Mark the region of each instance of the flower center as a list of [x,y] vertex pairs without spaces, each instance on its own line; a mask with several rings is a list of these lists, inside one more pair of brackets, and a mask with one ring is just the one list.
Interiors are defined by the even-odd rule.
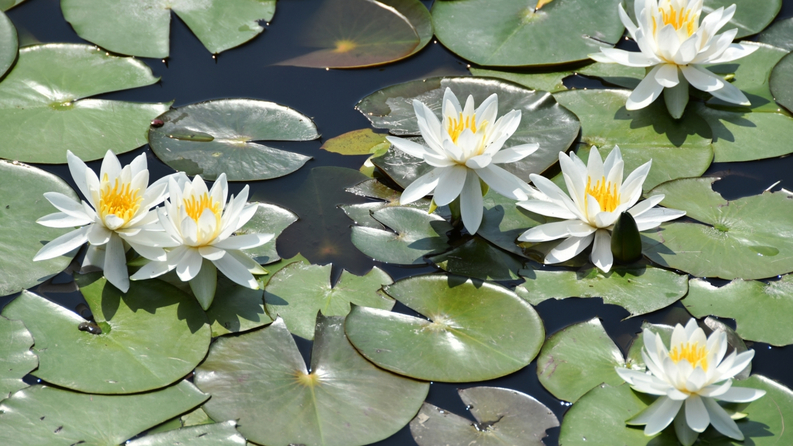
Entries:
[[102,180],[102,184],[100,192],[99,209],[100,216],[104,219],[107,215],[113,215],[127,222],[136,214],[143,199],[139,193],[139,189],[131,189],[130,183],[120,183],[118,178],[111,184],[106,173]]
[[587,181],[585,200],[585,203],[589,195],[593,196],[597,201],[602,212],[611,212],[615,210],[620,203],[620,196],[617,189],[617,185],[606,181],[605,177],[597,181],[594,186],[591,183],[591,176]]
[[686,343],[682,343],[674,347],[670,352],[670,358],[676,363],[684,359],[687,360],[695,368],[698,364],[705,372],[708,369],[707,350],[705,346],[701,346],[696,342],[693,343],[687,342]]
[[[475,113],[464,118],[461,111],[458,118],[449,118],[447,127],[448,133],[452,140],[452,142],[456,144],[459,137],[465,129],[470,129],[475,135],[477,131],[476,120],[476,115]],[[483,121],[480,125],[480,130],[486,126],[487,122]]]
[[[696,13],[692,14],[692,11],[684,7],[676,9],[674,5],[670,3],[664,7],[659,7],[659,12],[664,26],[667,25],[672,25],[675,30],[679,30],[685,27],[685,31],[689,37],[697,30],[698,26],[697,22],[698,16]],[[653,34],[656,35],[657,27],[656,18],[654,15],[653,20]]]
[[336,47],[333,51],[337,53],[345,53],[351,51],[359,46],[353,41],[344,39],[346,40],[340,40],[335,42]]
[[194,195],[188,199],[184,199],[185,213],[192,219],[197,222],[203,213],[205,209],[209,209],[214,215],[219,224],[221,216],[221,203],[217,203],[205,192],[198,200]]

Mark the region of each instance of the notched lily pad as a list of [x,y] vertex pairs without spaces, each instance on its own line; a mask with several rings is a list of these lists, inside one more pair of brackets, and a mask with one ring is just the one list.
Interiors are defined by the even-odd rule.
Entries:
[[38,366],[38,358],[31,350],[35,340],[21,321],[10,320],[0,315],[0,338],[4,340],[0,345],[0,356],[4,360],[0,368],[0,400],[4,399],[13,393],[29,386],[21,379]]
[[441,217],[418,209],[403,207],[391,207],[374,211],[371,215],[378,222],[391,229],[392,231],[378,229],[365,226],[352,226],[352,243],[363,253],[378,261],[389,263],[408,265],[424,263],[423,256],[440,252],[449,248],[446,233],[452,230],[452,226]]
[[276,0],[164,0],[62,0],[61,7],[64,17],[72,26],[79,36],[113,52],[143,57],[162,58],[168,57],[171,11],[175,12],[211,53],[219,53],[253,39],[264,30],[258,21],[271,21],[275,11]]
[[190,175],[200,174],[205,179],[214,180],[224,171],[229,181],[247,181],[277,178],[292,173],[304,165],[311,157],[274,148],[252,141],[307,141],[319,138],[316,126],[310,118],[292,109],[272,102],[247,99],[223,99],[198,103],[170,110],[158,118],[165,123],[159,127],[152,127],[149,133],[149,143],[155,154],[165,163]]
[[312,351],[311,366],[308,370],[292,337],[282,320],[277,320],[267,328],[233,337],[221,338],[214,344],[206,360],[196,371],[196,386],[213,395],[211,401],[204,405],[204,410],[214,419],[238,419],[238,430],[248,439],[260,444],[298,444],[332,446],[364,445],[387,438],[404,426],[414,416],[428,392],[429,385],[392,374],[376,367],[361,357],[345,338],[342,317],[317,317],[317,329]]
[[368,359],[380,367],[408,376],[428,381],[467,382],[493,379],[516,371],[529,364],[537,353],[544,339],[544,328],[538,315],[530,305],[505,288],[487,283],[475,283],[470,279],[441,275],[428,275],[403,279],[383,289],[387,294],[429,319],[365,307],[354,307],[345,324],[346,333],[352,344]]
[[[0,144],[0,157],[19,161],[54,164],[66,162],[66,151],[70,150],[83,161],[101,159],[109,148],[118,154],[130,151],[146,143],[146,137],[150,121],[167,110],[170,104],[160,103],[148,104],[86,98],[99,94],[149,85],[158,81],[147,65],[135,59],[111,56],[93,46],[78,44],[44,44],[28,46],[20,50],[17,63],[0,84],[0,119],[4,124],[4,134]],[[113,141],[112,147],[108,147],[108,141]]]
[[663,185],[652,191],[666,196],[661,204],[666,207],[687,211],[687,216],[702,223],[674,222],[664,224],[656,230],[642,232],[643,252],[652,261],[662,266],[687,272],[696,277],[717,277],[730,280],[735,278],[752,279],[766,278],[793,271],[793,199],[783,192],[761,194],[728,201],[712,190],[711,186],[718,178],[680,179]]
[[94,395],[79,393],[41,385],[35,385],[16,393],[10,398],[0,402],[0,444],[11,446],[78,444],[107,445],[124,444],[128,439],[153,426],[199,405],[208,399],[209,395],[202,393],[188,381],[182,381],[177,384],[158,391],[129,395]]
[[536,270],[528,274],[528,279],[516,288],[516,293],[535,306],[548,299],[564,299],[574,297],[584,298],[599,297],[607,304],[619,305],[630,312],[630,317],[649,313],[668,306],[685,296],[688,289],[687,276],[650,266],[640,265],[616,265],[607,274],[594,267],[589,267],[576,271],[552,271]]
[[550,409],[529,395],[510,389],[494,387],[474,387],[458,390],[460,397],[477,422],[473,423],[468,419],[443,410],[426,402],[419,413],[410,424],[411,433],[415,441],[421,446],[467,445],[488,446],[518,445],[527,446],[544,446],[542,439],[547,436],[546,430],[559,426],[559,421]]
[[484,66],[506,66],[549,65],[587,59],[589,53],[598,52],[600,48],[614,46],[622,35],[624,28],[618,17],[617,6],[621,0],[572,0],[548,2],[531,2],[516,2],[512,0],[470,0],[462,2],[452,2],[438,1],[432,8],[433,22],[438,39],[450,50],[463,58]]
[[[98,274],[75,277],[102,333],[78,328],[87,321],[73,312],[26,290],[3,310],[4,316],[26,322],[36,342],[33,351],[39,356],[40,364],[34,374],[47,382],[83,392],[107,394],[123,394],[147,391],[168,385],[187,375],[203,358],[209,346],[211,336],[205,315],[194,298],[158,280],[132,282],[129,292],[124,295]],[[86,367],[86,358],[91,358],[91,367]]]
[[331,287],[331,273],[332,265],[310,265],[298,262],[289,265],[273,275],[266,288],[264,297],[268,313],[274,317],[281,316],[290,332],[305,339],[313,340],[317,312],[321,312],[325,316],[346,316],[349,312],[352,304],[388,310],[394,306],[394,300],[380,293],[381,287],[392,283],[390,276],[376,266],[363,276],[357,276],[344,270],[335,286]]

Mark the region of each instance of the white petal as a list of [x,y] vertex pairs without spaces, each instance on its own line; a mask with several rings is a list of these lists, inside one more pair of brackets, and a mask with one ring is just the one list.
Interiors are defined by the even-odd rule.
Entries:
[[434,112],[424,104],[417,100],[413,100],[413,104],[418,126],[422,136],[429,146],[437,151],[443,147],[441,136],[441,124]]
[[83,204],[63,194],[56,192],[47,192],[43,194],[50,203],[60,211],[72,217],[79,218],[88,218],[84,210]]
[[[222,208],[226,204],[228,195],[228,186],[226,174],[223,171],[214,182],[209,192],[210,197],[216,202],[221,204]],[[247,201],[248,189],[247,184],[240,192],[238,196],[245,196],[243,201]]]
[[443,169],[434,192],[433,199],[438,206],[444,206],[450,203],[460,195],[469,169],[457,165],[449,168]]
[[665,194],[656,194],[649,197],[645,200],[641,202],[630,208],[628,212],[635,218],[643,214],[655,206],[659,203],[665,198]]
[[161,261],[166,261],[166,253],[163,248],[136,244],[130,243],[130,246],[140,255],[145,258],[150,260]]
[[725,83],[723,79],[707,70],[696,65],[679,67],[685,77],[692,86],[702,91],[711,92],[723,88]]
[[657,82],[661,85],[666,88],[670,88],[675,86],[679,84],[678,73],[678,66],[671,64],[661,64],[659,69],[655,74],[655,78]]
[[713,96],[726,102],[732,103],[749,107],[751,103],[741,90],[728,82],[724,82],[723,88],[709,92],[713,95]]
[[57,213],[49,214],[36,220],[37,223],[43,226],[54,228],[72,228],[89,224],[93,222],[94,220],[84,215],[81,217],[75,217],[58,211]]
[[684,66],[690,64],[694,60],[698,53],[699,36],[695,34],[683,41],[673,59],[676,64],[680,66]]
[[647,177],[651,168],[652,160],[651,160],[637,168],[627,177],[620,188],[621,202],[620,204],[627,204],[630,208],[637,202],[641,195],[643,184]]
[[238,284],[253,289],[258,289],[258,284],[253,276],[244,265],[237,260],[233,255],[226,255],[221,258],[212,262],[227,278]]
[[486,167],[491,164],[492,160],[492,156],[485,154],[475,156],[468,159],[465,163],[466,167],[473,169],[481,169]]
[[400,198],[400,203],[404,205],[411,203],[431,193],[436,187],[438,183],[440,175],[446,168],[436,168],[413,181],[403,192]]
[[662,208],[653,208],[634,219],[640,232],[650,229],[658,227],[661,223],[679,218],[685,215],[685,211]]
[[673,424],[676,435],[682,446],[693,446],[699,435],[699,433],[690,428],[686,419],[686,411],[685,406],[679,411],[674,420]]
[[692,395],[687,399],[685,401],[685,409],[686,421],[689,427],[696,432],[702,433],[707,428],[710,423],[710,419],[708,413],[702,400],[698,395]]
[[125,293],[129,290],[129,278],[127,269],[125,251],[122,239],[118,236],[114,234],[108,240],[103,268],[104,274],[108,281],[121,291]]
[[744,439],[744,437],[739,428],[722,407],[718,405],[718,403],[711,398],[702,398],[703,403],[704,403],[710,417],[710,421],[716,430],[729,437],[740,441]]
[[518,161],[535,152],[539,148],[539,144],[535,143],[530,143],[528,144],[522,144],[498,151],[492,158],[492,162],[497,164],[506,163],[510,163]]
[[591,255],[591,260],[593,264],[603,272],[609,272],[613,264],[613,255],[611,249],[611,236],[607,230],[600,229],[595,234],[594,243]]
[[479,228],[482,220],[483,210],[483,198],[479,178],[475,172],[469,170],[466,176],[464,185],[460,196],[461,216],[465,227],[469,234],[475,234]]
[[580,219],[586,219],[580,211],[577,205],[555,184],[546,178],[535,174],[530,174],[530,178],[534,185],[553,202],[561,206],[565,207],[571,212],[575,214]]
[[37,252],[33,259],[35,261],[51,259],[60,256],[80,247],[88,241],[88,233],[93,225],[88,225],[58,237],[48,243]]
[[121,164],[116,156],[112,151],[108,150],[105,155],[102,162],[100,169],[100,179],[104,179],[106,174],[111,183],[117,178],[118,178],[122,170]]
[[765,395],[766,391],[758,389],[739,387],[733,387],[717,397],[720,400],[735,403],[742,403],[754,401]]
[[658,433],[668,426],[672,421],[682,405],[682,401],[678,401],[672,400],[666,397],[660,397],[655,401],[651,405],[638,415],[626,422],[629,424],[647,424],[643,432],[647,435],[654,435]]
[[[449,87],[447,87],[444,92],[443,100],[442,105],[442,115],[445,116],[458,117],[459,114],[462,113],[462,108],[457,97]],[[415,101],[414,106],[415,108]]]
[[94,224],[89,226],[90,229],[87,235],[88,237],[88,241],[93,245],[103,245],[107,243],[110,239],[112,232],[102,225],[100,224]]
[[497,94],[494,93],[484,100],[476,110],[476,124],[477,128],[481,128],[482,122],[485,121],[492,123],[496,120],[498,109],[498,99]]
[[201,267],[202,262],[202,258],[197,249],[188,249],[180,260],[176,267],[177,274],[182,282],[187,282],[195,277],[198,273]]
[[67,161],[70,173],[78,188],[85,198],[90,198],[90,193],[86,179],[86,171],[89,170],[84,162],[67,149]]
[[424,158],[426,151],[425,147],[412,141],[405,139],[397,137],[391,136],[387,136],[386,139],[397,149],[411,156],[422,159]]
[[564,240],[547,254],[544,260],[545,264],[551,264],[563,262],[576,256],[592,243],[594,237],[594,233],[584,237],[570,237]]
[[730,44],[719,57],[709,60],[708,63],[724,63],[729,62],[748,56],[760,48],[759,46],[753,46],[743,45],[739,43],[734,44]]
[[730,378],[736,375],[745,369],[749,364],[754,356],[754,350],[748,350],[737,355],[734,362],[730,368],[726,369],[720,365],[718,368],[719,375],[723,378]]
[[213,246],[203,246],[198,248],[198,251],[201,256],[206,259],[212,261],[218,260],[225,255],[226,255],[226,251],[224,249],[220,249]]
[[630,52],[614,48],[601,48],[601,54],[612,61],[620,64],[621,65],[632,67],[648,67],[654,65],[655,61],[644,54],[640,52]]
[[655,36],[657,36],[656,41],[658,52],[662,59],[669,61],[672,61],[679,49],[681,43],[678,37],[676,29],[671,24],[662,26]]
[[565,207],[560,206],[553,202],[538,200],[528,200],[515,203],[519,206],[529,211],[540,215],[563,219],[575,219],[578,217]]
[[584,237],[595,232],[595,229],[585,223],[578,220],[569,220],[567,221],[555,222],[543,224],[527,230],[522,235],[518,237],[518,241],[529,242],[542,242],[554,240],[565,237],[571,236],[571,230],[577,233],[576,237]]
[[529,199],[524,190],[528,185],[511,173],[496,165],[491,165],[473,172],[473,173],[483,180],[490,187],[503,196],[516,200],[523,201]]
[[656,81],[655,75],[662,65],[656,65],[644,78],[629,97],[626,103],[626,110],[636,110],[644,108],[657,99],[663,90],[663,86]]
[[248,249],[263,245],[273,239],[274,235],[275,234],[252,233],[228,237],[230,238],[214,243],[213,246],[223,249],[234,249],[238,250],[243,249]]

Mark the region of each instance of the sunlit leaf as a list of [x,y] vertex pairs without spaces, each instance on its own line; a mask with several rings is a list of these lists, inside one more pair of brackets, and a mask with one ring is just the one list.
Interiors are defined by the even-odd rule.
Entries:
[[789,111],[793,110],[793,87],[790,86],[793,81],[793,57],[789,54],[780,60],[771,73],[770,80],[770,89],[776,102],[783,106]]
[[[124,444],[127,440],[148,428],[197,406],[209,398],[189,382],[183,380],[177,384],[158,391],[131,395],[93,395],[73,392],[43,385],[33,386],[16,393],[10,398],[0,402],[0,444],[9,446],[54,445],[113,445]],[[87,369],[95,363],[84,363]]]
[[185,23],[211,53],[219,53],[253,39],[264,30],[258,21],[271,21],[275,11],[276,0],[69,0],[62,0],[61,6],[64,17],[72,26],[79,36],[113,52],[143,57],[163,58],[168,57],[171,10]]
[[355,307],[347,318],[346,331],[349,340],[365,357],[379,366],[397,373],[423,380],[451,382],[467,382],[491,379],[506,375],[524,367],[535,357],[544,339],[543,323],[532,307],[506,288],[486,283],[474,283],[470,279],[441,275],[428,275],[403,279],[383,289],[388,295],[429,319],[364,307]]
[[682,179],[659,186],[652,192],[665,194],[662,206],[687,211],[687,216],[702,223],[672,222],[664,224],[656,230],[643,232],[643,253],[651,260],[659,265],[687,272],[697,277],[707,277],[755,279],[771,277],[793,271],[793,201],[783,192],[761,194],[728,201],[712,190],[711,185],[718,178],[701,178],[697,179]]
[[[652,168],[643,186],[646,191],[663,182],[676,178],[700,176],[709,166],[713,157],[711,145],[711,131],[706,121],[689,110],[680,120],[674,120],[669,116],[662,101],[657,101],[640,110],[631,111],[625,110],[625,103],[631,92],[626,90],[576,90],[555,94],[557,101],[575,113],[581,121],[582,133],[578,156],[587,160],[589,146],[596,145],[604,157],[615,145],[619,145],[625,164],[624,170],[629,173],[652,158]],[[685,159],[684,164],[679,161]]]
[[441,1],[434,3],[432,12],[436,35],[445,46],[461,57],[482,66],[505,66],[548,65],[587,59],[590,53],[598,52],[600,48],[613,46],[623,34],[624,28],[618,17],[617,8],[620,0],[571,0],[551,2],[543,6],[544,0],[538,3],[507,0],[470,0],[461,2]]
[[236,421],[226,421],[228,422],[189,427],[170,431],[153,435],[149,435],[126,443],[126,446],[192,446],[213,445],[223,446],[246,445],[246,440],[235,429]]
[[0,253],[0,295],[8,295],[39,284],[65,269],[77,251],[48,260],[34,262],[32,257],[48,242],[67,233],[69,229],[50,228],[34,223],[37,219],[57,211],[42,195],[47,192],[58,192],[78,201],[78,197],[68,184],[56,176],[34,167],[0,160],[0,204]]
[[[120,394],[141,392],[169,385],[187,375],[204,357],[210,343],[210,332],[205,316],[195,299],[158,280],[133,282],[128,293],[123,294],[96,274],[76,277],[84,296],[102,333],[94,334],[80,327],[86,320],[69,310],[26,290],[3,310],[3,316],[24,321],[36,341],[33,351],[39,356],[40,366],[34,373],[37,377],[60,386],[84,392],[110,394]],[[86,358],[90,358],[90,367],[86,363]]]
[[349,132],[327,140],[320,148],[328,151],[345,155],[363,155],[372,154],[378,151],[385,151],[390,147],[390,143],[386,141],[384,134],[379,133],[375,133],[370,129],[362,129]]
[[26,0],[0,0],[0,10],[5,11],[6,11],[21,3],[25,1]]
[[545,446],[542,440],[546,435],[546,430],[560,425],[552,411],[531,396],[509,389],[494,387],[473,387],[458,390],[461,399],[478,423],[473,423],[468,419],[443,410],[426,402],[419,413],[410,424],[411,432],[415,441],[421,446],[472,445],[487,446],[519,445],[526,446]]
[[279,206],[267,203],[255,203],[258,207],[256,212],[252,218],[243,226],[234,233],[237,235],[243,235],[249,233],[274,234],[273,239],[259,247],[243,250],[256,261],[261,264],[268,264],[279,260],[280,258],[276,250],[276,242],[277,238],[283,231],[298,219],[297,215],[290,211]]
[[[16,29],[11,21],[4,13],[0,12],[0,79],[4,74],[9,69],[16,59],[18,50],[18,41]],[[3,5],[1,0],[0,2],[0,9],[6,9],[8,8],[2,8]]]
[[703,317],[709,315],[734,319],[736,323],[736,331],[743,339],[771,344],[777,346],[793,344],[793,328],[790,323],[789,316],[793,311],[793,276],[787,275],[780,280],[766,283],[755,281],[736,280],[721,287],[715,287],[701,279],[692,279],[689,284],[689,295],[681,302],[694,317]]
[[757,35],[757,40],[760,42],[790,51],[793,50],[793,16],[785,19],[776,21],[770,26]]
[[[347,188],[346,191],[362,197],[385,200],[358,204],[346,205],[339,206],[355,224],[361,226],[384,230],[386,227],[372,217],[372,213],[384,208],[397,206],[414,208],[426,211],[431,207],[431,200],[424,198],[417,200],[406,205],[403,205],[398,201],[402,193],[393,189],[376,180],[368,180],[351,188]],[[436,214],[444,216],[439,209]]]
[[164,125],[158,127],[152,126],[149,135],[149,142],[153,151],[165,163],[190,175],[200,174],[203,178],[212,180],[224,172],[230,181],[246,181],[276,178],[293,172],[303,166],[311,157],[273,148],[252,141],[305,141],[319,138],[316,126],[310,118],[290,108],[271,102],[247,99],[223,99],[189,105],[171,110],[159,117]]
[[291,335],[282,320],[277,320],[266,328],[234,337],[220,338],[212,347],[207,359],[196,371],[195,384],[213,397],[203,408],[214,419],[238,419],[238,430],[249,440],[262,444],[299,444],[329,446],[348,446],[369,444],[388,437],[408,423],[418,410],[428,391],[430,385],[391,374],[376,367],[361,357],[345,338],[342,317],[317,317],[317,329],[311,359],[311,368],[307,369]]
[[144,63],[134,59],[111,56],[93,46],[77,44],[46,44],[29,46],[21,49],[16,64],[0,84],[0,119],[4,124],[3,137],[0,141],[0,157],[28,162],[45,163],[65,163],[67,149],[85,161],[102,158],[109,148],[118,154],[132,150],[146,143],[146,137],[151,120],[168,109],[169,103],[148,104],[86,98],[99,94],[149,85],[158,80]]
[[0,367],[0,400],[19,390],[29,386],[21,379],[38,366],[38,357],[30,350],[34,343],[33,337],[21,321],[10,320],[0,316],[0,339],[4,339],[0,346],[0,357],[3,361]]
[[271,278],[265,290],[265,301],[268,313],[274,317],[281,316],[290,332],[305,339],[313,340],[317,313],[321,312],[323,316],[345,316],[349,313],[351,304],[390,310],[394,304],[394,300],[379,293],[380,287],[392,283],[390,276],[375,266],[365,276],[357,276],[343,270],[339,279],[335,286],[331,287],[331,273],[332,265],[310,265],[303,263],[294,263],[282,269]]
[[[306,54],[280,62],[281,65],[321,68],[351,68],[377,65],[401,59],[415,52],[422,40],[417,30],[408,18],[394,7],[382,2],[371,0],[325,0],[305,24],[301,33],[304,47],[313,50]],[[395,3],[404,4],[414,3],[403,0]]]
[[687,276],[650,266],[638,265],[615,265],[607,274],[591,266],[577,271],[552,271],[536,270],[525,274],[528,280],[516,288],[516,293],[535,306],[548,299],[564,299],[574,297],[586,298],[599,297],[607,304],[619,305],[630,312],[630,317],[649,313],[668,306],[685,296],[688,289]]

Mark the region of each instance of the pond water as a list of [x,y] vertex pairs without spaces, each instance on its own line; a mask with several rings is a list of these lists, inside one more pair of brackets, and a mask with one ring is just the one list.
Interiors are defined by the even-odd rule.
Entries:
[[[314,157],[303,168],[283,178],[250,183],[252,200],[274,203],[297,214],[300,220],[288,228],[278,239],[278,253],[286,259],[300,253],[314,264],[333,263],[334,280],[344,269],[362,275],[376,264],[395,279],[435,271],[434,267],[400,267],[374,262],[355,248],[350,241],[350,221],[336,205],[368,201],[343,191],[358,181],[354,175],[342,174],[328,166],[358,169],[366,157],[340,155],[318,149],[324,140],[356,129],[369,128],[371,124],[353,107],[361,98],[384,87],[411,80],[441,75],[468,75],[467,63],[434,41],[419,53],[406,60],[374,68],[350,70],[329,70],[288,67],[275,64],[305,52],[298,42],[306,24],[321,0],[280,0],[275,16],[263,34],[246,44],[213,57],[178,18],[172,17],[170,57],[167,61],[142,59],[162,81],[152,86],[103,95],[102,98],[143,102],[174,101],[174,107],[219,98],[255,98],[280,103],[312,117],[324,138],[318,141],[270,144],[275,147],[297,152]],[[629,313],[620,307],[602,304],[601,299],[569,299],[564,301],[548,300],[537,307],[548,335],[572,324],[600,316],[606,330],[624,352],[643,321],[670,324],[686,321],[690,317],[679,303],[659,312],[622,321]],[[774,188],[793,189],[793,157],[737,164],[713,164],[706,175],[723,177],[714,187],[728,199],[757,194],[781,180]],[[29,0],[7,12],[20,34],[21,44],[40,42],[83,42],[62,17],[59,0]],[[489,382],[461,384],[432,384],[427,402],[463,416],[467,410],[456,394],[456,388],[482,385],[512,388],[531,395],[550,408],[561,419],[570,404],[556,399],[539,385],[534,362],[520,372]],[[757,352],[752,366],[755,371],[793,387],[793,347],[775,348],[759,343],[747,344]],[[159,177],[172,172],[146,146],[119,157],[123,165],[141,153],[147,153],[152,176]],[[60,293],[56,288],[36,290],[74,310],[80,302],[78,293]],[[406,426],[394,436],[377,444],[381,446],[416,445]],[[57,174],[75,187],[65,166],[40,165],[43,169]],[[598,82],[582,79],[569,79],[568,85],[580,88],[601,86]],[[780,18],[793,16],[793,0],[785,0]],[[550,431],[545,443],[549,446],[557,444],[558,428]],[[310,342],[297,339],[303,354],[308,357]],[[231,193],[237,193],[245,183],[230,183]],[[71,282],[70,276],[62,274],[55,283]],[[411,312],[397,303],[396,311]],[[0,297],[0,307],[10,299]],[[98,170],[99,161],[88,165]]]

